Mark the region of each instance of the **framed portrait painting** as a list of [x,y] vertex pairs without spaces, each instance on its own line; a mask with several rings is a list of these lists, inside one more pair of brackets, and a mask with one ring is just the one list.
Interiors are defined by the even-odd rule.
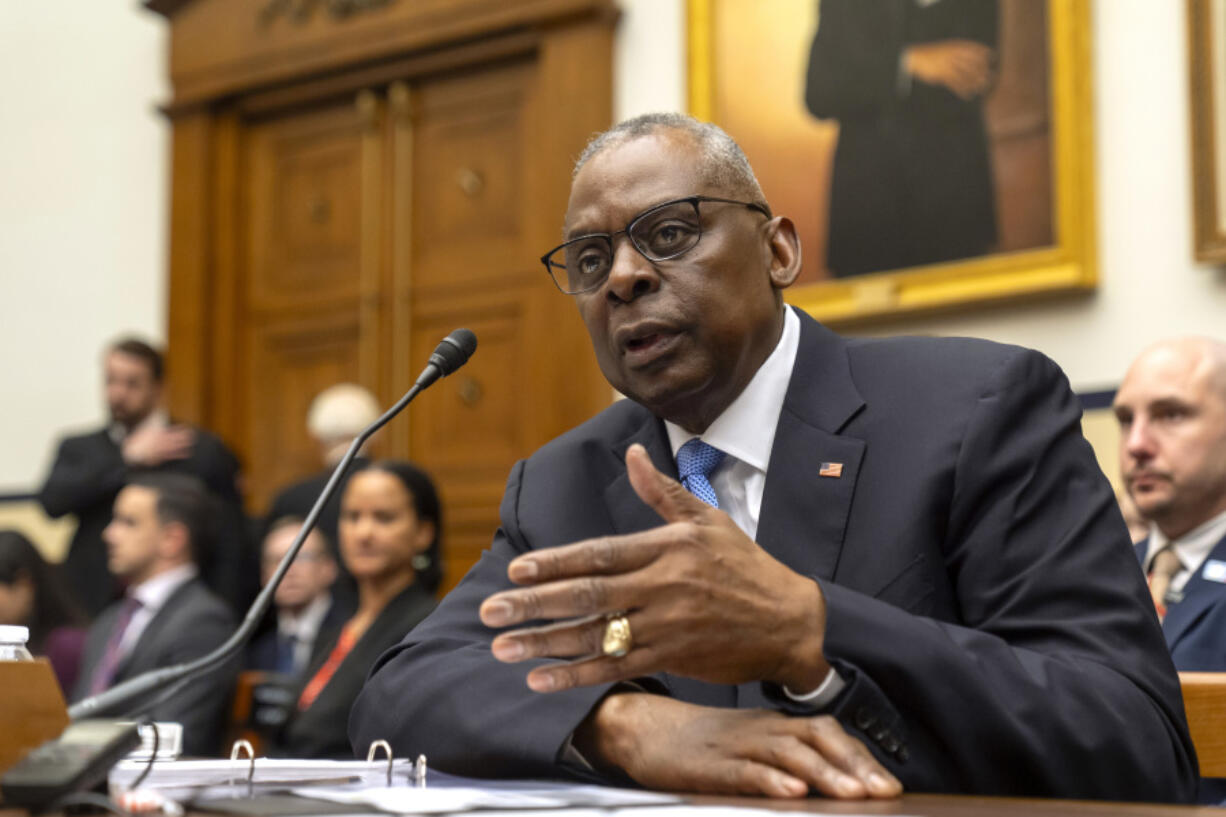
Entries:
[[1192,171],[1194,206],[1194,254],[1197,260],[1217,263],[1226,262],[1226,153],[1226,0],[1187,0],[1187,15],[1189,54],[1189,77],[1192,147]]
[[723,126],[746,150],[775,212],[792,217],[801,239],[805,265],[800,279],[787,298],[820,319],[835,323],[986,302],[1092,289],[1095,284],[1094,190],[1088,0],[688,0],[690,112]]

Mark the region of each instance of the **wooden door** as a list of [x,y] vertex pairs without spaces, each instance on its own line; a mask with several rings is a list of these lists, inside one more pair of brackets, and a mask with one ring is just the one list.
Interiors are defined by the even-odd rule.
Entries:
[[243,383],[238,391],[240,449],[244,451],[249,499],[256,508],[264,508],[277,489],[320,468],[319,454],[305,427],[306,410],[315,394],[336,382],[356,382],[376,390],[381,362],[380,331],[387,319],[382,308],[379,279],[379,237],[383,229],[381,161],[384,149],[374,101],[364,96],[365,106],[349,100],[246,124],[241,142],[242,216],[237,223],[245,227],[238,304],[241,339],[236,349]]
[[446,15],[437,3],[402,2],[363,6],[350,18],[329,18],[318,3],[294,17],[260,15],[237,0],[146,0],[172,18],[171,73],[174,83],[169,352],[172,375],[168,396],[175,415],[214,429],[236,448],[244,464],[248,511],[259,514],[283,484],[319,469],[317,454],[304,426],[307,406],[316,393],[335,382],[358,381],[389,405],[408,389],[440,338],[464,325],[480,338],[476,356],[463,370],[437,384],[388,427],[375,454],[413,459],[436,476],[445,506],[446,590],[491,542],[506,476],[513,462],[605,406],[610,398],[572,302],[553,288],[537,258],[557,241],[566,204],[571,161],[592,133],[610,124],[615,4],[610,0],[448,0]]

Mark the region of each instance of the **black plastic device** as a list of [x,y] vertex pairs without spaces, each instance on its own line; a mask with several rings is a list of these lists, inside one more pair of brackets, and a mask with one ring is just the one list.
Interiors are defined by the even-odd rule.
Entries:
[[59,738],[44,743],[32,750],[0,778],[0,788],[5,806],[22,807],[36,812],[50,805],[64,794],[90,789],[104,780],[111,767],[141,743],[135,722],[88,718],[69,725]]

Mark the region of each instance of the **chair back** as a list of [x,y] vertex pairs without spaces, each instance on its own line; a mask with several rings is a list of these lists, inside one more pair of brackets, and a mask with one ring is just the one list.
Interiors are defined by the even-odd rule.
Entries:
[[1179,676],[1190,733],[1197,753],[1202,777],[1226,777],[1226,672],[1217,673],[1201,672],[1180,672]]

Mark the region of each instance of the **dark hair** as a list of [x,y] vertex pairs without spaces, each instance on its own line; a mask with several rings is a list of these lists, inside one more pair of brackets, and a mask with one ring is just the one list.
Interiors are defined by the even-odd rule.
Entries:
[[160,351],[148,343],[135,337],[124,337],[111,344],[109,351],[123,354],[140,359],[149,367],[153,380],[160,384],[164,378],[164,358]]
[[[278,517],[269,524],[259,544],[259,554],[261,558],[268,539],[273,533],[288,527],[294,527],[300,529],[305,523],[305,519],[295,514],[287,514]],[[315,537],[320,541],[325,555],[334,560],[337,558],[334,547],[328,534],[317,525],[309,533],[307,538]]]
[[180,523],[187,529],[189,549],[195,562],[204,570],[211,556],[212,535],[213,501],[203,481],[193,475],[169,472],[149,472],[136,475],[129,479],[126,485],[145,488],[154,492],[156,496],[155,512],[161,524]]
[[410,462],[399,460],[382,460],[363,464],[354,469],[350,478],[364,472],[377,471],[389,474],[397,478],[409,494],[415,513],[419,520],[433,522],[434,536],[423,556],[428,557],[428,563],[419,568],[415,568],[417,581],[431,593],[436,592],[443,578],[441,559],[443,522],[441,506],[435,485],[429,475]]
[[34,588],[33,608],[27,622],[10,622],[28,626],[30,632],[29,645],[32,652],[40,652],[45,638],[55,628],[65,626],[84,626],[85,619],[70,598],[59,578],[54,565],[48,564],[27,537],[17,530],[0,530],[0,583],[11,586],[23,577],[28,577]]

